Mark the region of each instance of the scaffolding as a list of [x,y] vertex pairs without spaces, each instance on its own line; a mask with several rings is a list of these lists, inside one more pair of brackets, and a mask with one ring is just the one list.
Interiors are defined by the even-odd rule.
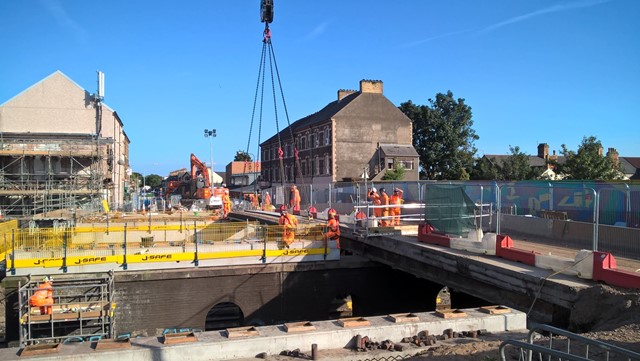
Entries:
[[92,275],[85,277],[77,275],[72,278],[54,279],[53,284],[53,297],[54,301],[51,314],[41,314],[40,307],[30,306],[29,299],[38,288],[38,279],[33,279],[29,276],[27,283],[19,285],[19,301],[20,343],[22,347],[42,343],[63,343],[71,341],[93,341],[105,338],[113,338],[114,326],[114,319],[113,314],[115,307],[113,296],[114,286],[113,273],[109,272],[101,276]]
[[106,188],[110,183],[105,175],[105,170],[110,171],[113,166],[113,139],[88,136],[64,138],[60,135],[43,135],[27,139],[23,134],[19,137],[0,135],[0,208],[4,214],[16,217],[30,217],[40,214],[47,216],[50,212],[58,211],[72,213],[80,209],[91,207],[90,212],[98,204]]

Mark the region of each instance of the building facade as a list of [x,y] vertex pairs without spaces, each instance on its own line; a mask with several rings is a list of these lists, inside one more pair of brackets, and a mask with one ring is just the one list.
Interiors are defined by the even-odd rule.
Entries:
[[[418,154],[412,146],[412,121],[383,95],[383,82],[378,80],[361,80],[359,90],[339,90],[337,100],[330,103],[318,112],[296,121],[286,128],[261,144],[262,174],[265,185],[284,183],[327,184],[336,182],[369,179],[376,180],[381,178],[387,169],[392,169],[396,164],[405,167],[405,180],[411,181],[418,180]],[[395,148],[402,150],[394,153]]]
[[128,179],[130,141],[123,129],[124,125],[118,114],[97,97],[81,87],[61,72],[57,71],[0,105],[0,208],[6,213],[17,216],[31,216],[59,210],[75,210],[107,200],[112,210],[123,206]]

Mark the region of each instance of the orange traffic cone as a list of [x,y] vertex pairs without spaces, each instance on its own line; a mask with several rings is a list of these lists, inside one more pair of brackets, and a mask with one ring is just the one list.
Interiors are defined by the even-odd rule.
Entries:
[[145,215],[146,214],[145,207],[143,204],[142,209],[142,215]]

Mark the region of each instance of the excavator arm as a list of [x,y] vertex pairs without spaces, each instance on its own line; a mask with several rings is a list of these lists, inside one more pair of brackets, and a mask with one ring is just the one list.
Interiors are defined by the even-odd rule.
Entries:
[[197,181],[199,174],[204,181],[204,185],[200,188],[196,187],[196,197],[200,199],[207,199],[211,197],[211,193],[212,185],[208,169],[204,163],[202,162],[192,153],[191,156],[191,176],[192,182]]

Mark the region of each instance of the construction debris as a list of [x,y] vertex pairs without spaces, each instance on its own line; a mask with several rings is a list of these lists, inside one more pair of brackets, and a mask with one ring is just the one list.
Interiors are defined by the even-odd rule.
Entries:
[[406,347],[410,345],[417,347],[427,347],[436,345],[437,341],[442,341],[457,338],[477,338],[478,336],[488,334],[487,330],[483,329],[479,330],[465,331],[457,332],[450,328],[443,331],[441,335],[430,335],[428,330],[421,331],[416,335],[409,337],[404,337],[398,344],[388,339],[381,342],[372,341],[368,336],[356,335],[354,350],[358,352],[364,352],[379,349],[393,351],[405,351]]

